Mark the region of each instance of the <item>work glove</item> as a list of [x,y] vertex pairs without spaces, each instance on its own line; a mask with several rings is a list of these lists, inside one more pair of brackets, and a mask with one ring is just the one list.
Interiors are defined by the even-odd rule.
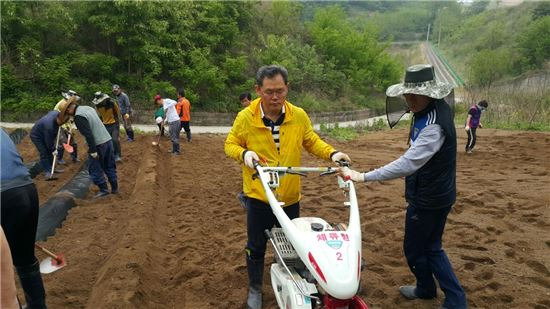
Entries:
[[246,166],[252,169],[254,169],[254,165],[253,160],[260,161],[260,160],[257,154],[253,151],[247,151],[245,154],[243,159]]
[[337,169],[337,175],[341,177],[345,180],[351,179],[352,181],[357,182],[363,182],[365,181],[364,177],[364,173],[361,173],[351,169],[347,167],[342,167]]
[[351,160],[348,155],[342,152],[337,152],[333,154],[332,153],[331,159],[333,162],[344,161],[351,162]]
[[470,128],[467,124],[465,127],[466,132],[467,131],[471,130],[470,129]]
[[124,119],[127,120],[130,118],[129,114],[127,113],[125,114],[124,115]]
[[92,152],[94,153],[90,153],[90,156],[95,159],[99,158],[98,157],[98,153],[96,152]]

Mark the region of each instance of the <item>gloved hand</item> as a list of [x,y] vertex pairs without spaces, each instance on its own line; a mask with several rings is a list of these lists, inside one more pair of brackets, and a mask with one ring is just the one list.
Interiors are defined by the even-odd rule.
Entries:
[[465,127],[466,132],[467,131],[471,130],[470,129],[470,128],[467,124]]
[[125,114],[124,115],[124,119],[127,120],[130,118],[129,114],[127,113]]
[[364,173],[361,173],[351,169],[347,167],[337,168],[337,175],[341,177],[345,180],[350,179],[355,182],[364,182]]
[[260,161],[260,160],[257,154],[253,151],[247,151],[244,156],[244,162],[246,166],[252,169],[254,169],[254,167],[253,160]]
[[351,160],[348,155],[342,152],[335,152],[331,157],[331,159],[333,162],[337,162],[343,160],[349,162],[351,162]]
[[90,153],[90,156],[95,159],[99,158],[98,157],[98,153],[96,152],[92,152],[94,153]]
[[58,150],[56,148],[52,153],[53,156],[56,156],[58,154]]

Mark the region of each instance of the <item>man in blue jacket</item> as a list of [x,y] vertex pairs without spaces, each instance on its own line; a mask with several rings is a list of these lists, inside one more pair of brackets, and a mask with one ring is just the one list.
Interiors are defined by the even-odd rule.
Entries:
[[130,142],[134,141],[134,135],[131,118],[132,114],[132,110],[129,98],[127,94],[122,91],[119,85],[116,84],[112,86],[112,93],[116,96],[117,102],[121,112],[122,116],[123,125],[126,132],[128,139],[126,140]]
[[38,309],[46,308],[46,295],[39,267],[39,263],[36,258],[34,248],[39,212],[39,200],[36,188],[22,159],[10,137],[0,128],[0,179],[1,203],[0,201],[1,225],[10,247],[12,259],[24,293],[27,304],[27,308]]
[[[51,172],[54,156],[57,152],[57,137],[59,130],[59,126],[65,123],[68,119],[63,122],[59,122],[63,119],[58,118],[60,112],[55,110],[49,112],[35,123],[30,133],[31,140],[39,152],[40,160],[40,166],[44,172],[46,179],[52,179],[53,176]],[[75,102],[79,99],[76,95],[67,99],[61,100],[66,102],[68,101]],[[60,169],[55,169],[55,172],[64,172]]]
[[400,286],[399,291],[406,299],[431,299],[436,297],[436,288],[434,276],[446,296],[442,308],[466,308],[467,304],[465,294],[442,247],[442,238],[447,216],[456,199],[456,134],[452,110],[443,99],[452,91],[452,86],[437,82],[434,78],[434,71],[432,65],[414,65],[407,69],[404,83],[391,86],[385,91],[388,97],[404,96],[408,110],[414,114],[409,136],[410,148],[398,159],[378,169],[365,173],[361,173],[345,168],[341,170],[340,175],[349,177],[356,182],[389,180],[405,176],[405,197],[408,204],[405,225],[404,252],[410,269],[416,278],[416,286]]

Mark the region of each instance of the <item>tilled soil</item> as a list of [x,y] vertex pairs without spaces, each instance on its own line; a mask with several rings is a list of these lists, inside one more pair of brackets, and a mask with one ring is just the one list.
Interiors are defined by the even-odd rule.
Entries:
[[[151,146],[154,136],[139,136],[135,143],[122,142],[124,162],[117,165],[121,193],[98,200],[79,200],[60,230],[43,245],[66,255],[68,267],[44,277],[49,308],[244,308],[247,279],[243,249],[246,241],[245,213],[235,197],[241,188],[240,166],[223,153],[224,135],[196,135],[191,143],[182,142],[182,156],[173,156],[167,153],[171,142],[163,139],[160,147]],[[471,307],[488,308],[548,308],[550,304],[550,164],[548,159],[550,133],[512,132],[485,129],[478,131],[478,145],[473,155],[464,155],[465,134],[459,132],[457,179],[458,191],[457,202],[448,218],[444,240],[444,247],[465,290]],[[442,292],[436,300],[405,301],[396,290],[399,285],[415,283],[402,252],[403,231],[405,208],[403,179],[358,185],[364,256],[368,265],[362,275],[362,296],[371,308],[436,308],[443,300]],[[406,130],[394,130],[369,134],[349,142],[330,141],[337,148],[351,155],[355,169],[369,170],[395,159],[406,150]],[[320,216],[330,222],[347,222],[348,212],[342,204],[343,197],[336,187],[336,178],[311,175],[303,180],[302,216]],[[276,307],[266,263],[264,293],[265,308]],[[305,153],[303,165],[319,166],[328,164]],[[42,198],[52,194],[57,187],[48,187],[36,180]],[[267,261],[271,260],[272,252],[269,248]]]

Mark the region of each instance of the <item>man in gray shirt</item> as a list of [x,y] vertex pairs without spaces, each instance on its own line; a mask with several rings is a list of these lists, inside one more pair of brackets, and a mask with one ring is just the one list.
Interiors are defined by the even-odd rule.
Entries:
[[111,186],[111,193],[114,194],[118,193],[118,185],[114,149],[111,137],[94,109],[88,106],[79,106],[73,103],[63,102],[60,107],[59,118],[59,123],[63,123],[70,116],[74,117],[75,124],[79,131],[85,138],[88,145],[89,162],[88,169],[93,182],[99,187],[99,191],[94,197],[101,197],[109,194],[107,183],[105,179],[105,174]]
[[442,247],[442,237],[447,216],[456,199],[456,134],[452,110],[443,99],[452,92],[452,86],[437,82],[434,78],[433,66],[429,65],[415,65],[407,69],[404,83],[391,86],[386,91],[387,96],[391,98],[403,96],[409,111],[413,113],[413,120],[409,135],[410,148],[398,159],[378,169],[363,174],[347,168],[341,168],[339,175],[357,182],[380,181],[405,177],[405,197],[408,204],[405,223],[404,250],[408,265],[416,280],[416,285],[402,286],[398,289],[406,299],[431,299],[436,297],[437,290],[434,277],[446,296],[442,308],[467,308],[467,303],[465,294]]
[[123,125],[127,135],[127,141],[131,142],[134,141],[134,133],[132,127],[132,120],[131,122],[132,111],[130,101],[128,95],[122,91],[119,85],[115,84],[112,87],[112,93],[116,96],[118,105],[120,109],[122,116]]

